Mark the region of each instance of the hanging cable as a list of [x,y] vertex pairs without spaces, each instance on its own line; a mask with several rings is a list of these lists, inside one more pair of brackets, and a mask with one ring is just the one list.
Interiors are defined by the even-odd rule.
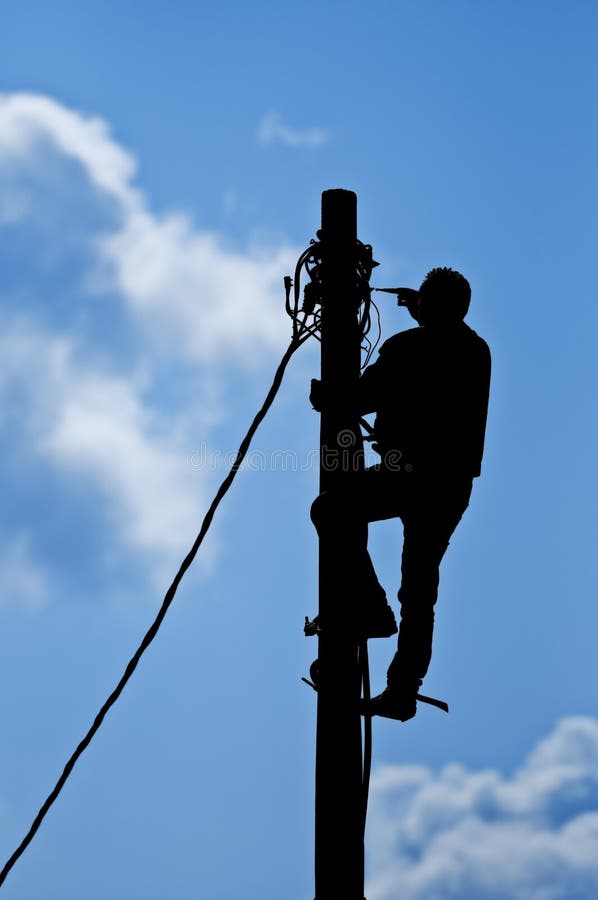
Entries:
[[[93,739],[111,708],[115,704],[134,672],[141,658],[155,638],[173,601],[180,583],[193,562],[210,527],[217,509],[230,487],[246,455],[255,433],[268,412],[278,392],[287,366],[294,353],[312,336],[319,340],[320,312],[318,308],[321,298],[319,283],[320,244],[314,240],[300,256],[295,269],[294,285],[290,277],[285,277],[285,310],[292,320],[292,339],[276,370],[272,384],[260,409],[255,416],[238,449],[235,460],[219,488],[203,520],[195,541],[181,565],[165,595],[157,615],[128,663],[118,683],[98,712],[91,726],[67,762],[58,780],[36,815],[26,835],[0,871],[0,887],[35,836],[45,817],[56,800],[79,759]],[[368,281],[374,264],[370,247],[358,241],[356,251],[357,276],[361,299],[359,323],[361,334],[364,339],[371,325],[370,314],[371,299]],[[365,718],[365,748],[363,778],[364,786],[364,829],[371,756],[371,719]],[[369,695],[369,681],[366,646],[360,652],[364,689]],[[300,307],[300,280],[303,267],[307,271],[310,281],[305,285],[304,302]],[[366,359],[369,359],[378,341],[372,345],[368,340]],[[292,302],[290,288],[294,288]]]
[[166,593],[158,613],[126,667],[118,683],[98,712],[91,726],[67,762],[58,781],[40,808],[24,838],[5,864],[0,874],[0,887],[4,884],[6,877],[32,841],[50,808],[54,804],[78,760],[91,742],[109,711],[116,702],[133,674],[141,658],[155,638],[185,574],[193,562],[212,522],[215,512],[229,489],[246,455],[256,431],[268,412],[278,392],[287,366],[292,356],[312,334],[313,330],[306,326],[306,317],[300,317],[297,305],[289,311],[287,294],[287,310],[293,319],[293,337],[276,370],[272,384],[260,409],[255,416],[237,451],[236,457],[228,473],[222,482],[202,522],[198,535]]

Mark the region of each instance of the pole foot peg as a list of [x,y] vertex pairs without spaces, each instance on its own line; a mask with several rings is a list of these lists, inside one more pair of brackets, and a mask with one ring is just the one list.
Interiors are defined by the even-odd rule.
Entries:
[[313,620],[310,620],[308,616],[305,616],[304,633],[306,637],[317,636],[320,632],[319,623],[319,619],[316,615]]
[[447,703],[443,701],[424,695],[418,693],[416,696],[417,701],[423,702],[436,707],[442,710],[447,713],[449,713],[449,707]]
[[316,692],[318,692],[319,670],[319,660],[317,659],[312,662],[310,667],[309,672],[311,680],[304,677],[300,679],[309,686]]

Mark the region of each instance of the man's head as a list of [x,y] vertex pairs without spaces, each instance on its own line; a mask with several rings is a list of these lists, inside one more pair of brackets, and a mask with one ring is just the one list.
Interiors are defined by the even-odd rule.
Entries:
[[419,289],[419,300],[416,310],[409,310],[419,323],[423,325],[448,325],[458,323],[464,318],[468,311],[471,295],[471,288],[466,278],[458,272],[448,267],[440,267],[433,269],[427,273]]

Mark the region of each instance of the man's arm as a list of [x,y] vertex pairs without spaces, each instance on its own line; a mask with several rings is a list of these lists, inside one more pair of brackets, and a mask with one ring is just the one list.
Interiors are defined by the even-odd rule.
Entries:
[[[387,348],[393,342],[392,338],[380,347],[379,354],[377,361],[366,368],[360,377],[357,387],[355,403],[355,413],[361,416],[378,411],[385,384],[388,377],[388,361],[386,356]],[[326,403],[321,381],[317,379],[312,379],[309,399],[316,411],[321,412]]]
[[[379,404],[381,372],[380,359],[374,364],[368,367],[362,374],[357,385],[356,408],[355,412],[359,415],[365,415],[376,411]],[[322,382],[318,379],[312,379],[309,399],[314,409],[320,413],[326,405],[326,400],[322,386]]]

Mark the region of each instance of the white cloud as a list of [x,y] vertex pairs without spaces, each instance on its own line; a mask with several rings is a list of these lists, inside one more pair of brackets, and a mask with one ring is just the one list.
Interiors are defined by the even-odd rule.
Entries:
[[[144,193],[133,183],[137,160],[114,139],[106,121],[69,109],[47,96],[19,93],[0,95],[0,174],[4,171],[9,189],[16,171],[29,190],[21,195],[8,190],[0,214],[4,229],[33,220],[37,194],[52,153],[55,159],[77,163],[77,190],[91,189],[81,202],[102,211],[107,200],[111,214],[93,218],[91,266],[84,280],[119,299],[136,329],[136,336],[159,343],[161,365],[169,359],[201,383],[206,398],[222,397],[229,373],[274,362],[291,333],[284,311],[282,276],[293,270],[298,251],[285,245],[231,249],[218,234],[197,228],[186,213],[154,214]],[[0,381],[23,396],[21,416],[32,450],[56,466],[84,480],[105,499],[105,512],[126,547],[145,555],[162,578],[165,560],[171,566],[192,541],[206,505],[208,481],[188,465],[187,456],[199,436],[190,434],[189,414],[162,409],[139,374],[145,362],[139,357],[109,364],[110,345],[103,345],[100,363],[95,342],[88,336],[88,346],[81,348],[75,309],[70,322],[61,321],[59,333],[33,325],[5,323],[0,343]],[[61,201],[61,187],[49,172],[47,183]],[[62,229],[48,227],[48,241],[61,241]],[[52,308],[52,296],[38,298],[41,307]],[[37,321],[35,303],[29,323]],[[36,240],[43,241],[43,230],[36,230]],[[200,439],[210,440],[207,426]]]
[[0,552],[0,606],[15,606],[34,612],[46,605],[49,594],[49,581],[47,573],[35,558],[32,549],[30,535],[20,533],[4,539]]
[[317,149],[329,141],[330,137],[327,131],[319,127],[313,127],[302,129],[294,129],[285,124],[278,113],[271,111],[263,116],[259,123],[257,134],[258,143],[265,146],[278,142],[292,148]]
[[[213,366],[218,363],[254,366],[262,358],[282,350],[289,334],[289,325],[283,311],[283,276],[293,270],[298,252],[290,246],[250,247],[243,251],[228,248],[218,234],[196,228],[189,216],[181,212],[155,216],[144,194],[132,182],[137,167],[134,157],[114,140],[106,121],[70,110],[48,97],[20,93],[0,96],[0,166],[9,164],[35,173],[38,179],[44,165],[44,144],[49,141],[55,151],[80,165],[91,186],[119,209],[119,223],[96,237],[98,283],[117,292],[135,315],[139,326],[193,361]],[[0,218],[9,221],[28,212],[20,197],[10,196]]]
[[289,334],[289,326],[283,312],[282,274],[292,271],[297,253],[284,249],[257,249],[242,253],[224,249],[216,235],[197,231],[185,215],[172,215],[158,220],[144,210],[130,215],[122,229],[102,239],[98,246],[105,262],[110,268],[117,288],[144,327],[149,327],[161,341],[168,341],[189,359],[213,366],[228,365],[232,363],[254,366],[265,356],[270,357],[273,349],[281,351]]
[[94,186],[118,201],[124,206],[133,208],[143,203],[141,194],[130,186],[130,182],[135,173],[136,163],[134,157],[111,138],[109,126],[101,118],[84,116],[43,95],[23,93],[0,94],[0,158],[9,159],[27,165],[35,162],[40,140],[45,138],[53,143],[58,151],[81,165]]
[[11,327],[0,336],[0,395],[3,389],[6,397],[15,392],[23,399],[23,423],[27,430],[30,450],[55,466],[78,475],[90,483],[105,501],[106,514],[128,547],[143,555],[162,584],[182,552],[187,550],[197,530],[207,503],[205,473],[194,473],[188,461],[191,439],[181,418],[174,431],[168,418],[143,403],[143,378],[118,375],[78,360],[74,343],[68,338],[52,336],[28,326]]
[[521,768],[510,779],[493,770],[473,772],[458,764],[447,766],[438,775],[420,766],[384,766],[373,776],[368,834],[370,853],[368,900],[581,900],[598,895],[598,721],[580,716],[562,719],[552,734],[538,745]]

